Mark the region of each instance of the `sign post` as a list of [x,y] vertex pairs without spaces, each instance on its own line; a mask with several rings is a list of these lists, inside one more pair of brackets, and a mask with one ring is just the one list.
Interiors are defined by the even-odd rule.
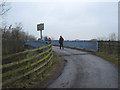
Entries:
[[40,30],[40,31],[41,41],[42,39],[42,30]]
[[37,24],[37,31],[40,31],[40,37],[42,41],[42,30],[44,30],[44,23],[39,23],[41,24]]

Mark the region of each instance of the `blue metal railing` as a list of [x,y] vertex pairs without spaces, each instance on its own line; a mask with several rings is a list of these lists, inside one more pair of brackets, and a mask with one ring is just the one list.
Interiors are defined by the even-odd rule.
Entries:
[[[90,50],[98,51],[98,41],[64,41],[63,44],[65,46],[77,47],[85,49]],[[57,39],[56,41],[52,41],[53,45],[59,45],[59,41]]]

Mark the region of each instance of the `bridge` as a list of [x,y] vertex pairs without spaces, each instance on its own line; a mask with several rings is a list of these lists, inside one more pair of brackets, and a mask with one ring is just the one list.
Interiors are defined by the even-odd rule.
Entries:
[[[43,42],[37,41],[28,41],[30,42],[26,42],[26,44],[28,48],[28,50],[14,54],[9,56],[3,57],[4,61],[5,60],[12,58],[16,58],[14,61],[4,62],[2,66],[3,74],[2,76],[3,80],[2,84],[4,88],[5,87],[11,83],[14,82],[19,79],[26,77],[30,78],[31,73],[36,72],[37,72],[38,75],[42,73],[46,69],[44,68],[47,64],[48,68],[50,67],[52,63],[51,59],[53,56],[53,51],[55,52],[64,60],[65,64],[64,68],[60,76],[53,82],[49,84],[47,88],[118,88],[118,68],[113,64],[105,60],[104,59],[90,53],[89,51],[96,51],[103,50],[97,45],[103,45],[98,42],[97,41],[93,42],[88,42],[90,41],[84,42],[86,41],[78,42],[68,42],[69,41],[64,42],[66,47],[67,48],[62,49],[61,51],[58,46],[58,41],[53,41],[52,43],[41,41]],[[83,51],[82,49],[86,49],[88,51]],[[109,42],[107,42],[107,45],[109,45]],[[81,50],[80,47],[77,46],[81,46]],[[117,47],[113,47],[114,49]],[[17,58],[19,56],[21,58]],[[103,46],[104,46],[105,49],[104,43]],[[86,44],[87,42],[87,46]],[[53,45],[54,43],[54,47]]]

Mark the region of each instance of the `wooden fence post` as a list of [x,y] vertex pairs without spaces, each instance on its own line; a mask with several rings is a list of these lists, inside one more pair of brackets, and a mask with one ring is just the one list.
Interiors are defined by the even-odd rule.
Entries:
[[[27,61],[27,69],[29,72],[31,64],[30,61]],[[27,56],[28,59],[30,57],[28,53]],[[30,73],[28,76],[28,79],[30,79]]]
[[98,49],[98,53],[100,50],[100,41],[97,41]]
[[[44,58],[46,56],[45,49],[46,48],[43,48]],[[45,60],[46,62],[46,59]]]
[[[51,40],[51,44],[50,48],[52,48],[52,42]],[[50,61],[50,65],[52,65],[52,61]],[[53,53],[53,51],[51,54],[52,57]],[[52,52],[52,49],[51,50]]]

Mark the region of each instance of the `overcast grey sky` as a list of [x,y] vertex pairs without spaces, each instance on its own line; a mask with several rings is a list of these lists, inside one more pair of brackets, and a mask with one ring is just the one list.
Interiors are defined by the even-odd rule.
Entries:
[[10,7],[11,5],[11,10],[9,11],[7,16],[6,17],[8,26],[9,24],[13,24],[16,22],[20,22],[23,24],[24,30],[25,31],[33,35],[38,38],[39,36],[40,38],[39,33],[37,30],[37,23],[44,22],[45,26],[43,33],[44,37],[45,36],[53,37],[54,39],[58,39],[61,34],[65,39],[66,40],[73,40],[78,39],[83,40],[94,39],[98,37],[110,36],[109,35],[109,34],[115,32],[117,35],[118,31],[118,3],[116,2],[66,2],[62,1],[64,2],[11,2]]

